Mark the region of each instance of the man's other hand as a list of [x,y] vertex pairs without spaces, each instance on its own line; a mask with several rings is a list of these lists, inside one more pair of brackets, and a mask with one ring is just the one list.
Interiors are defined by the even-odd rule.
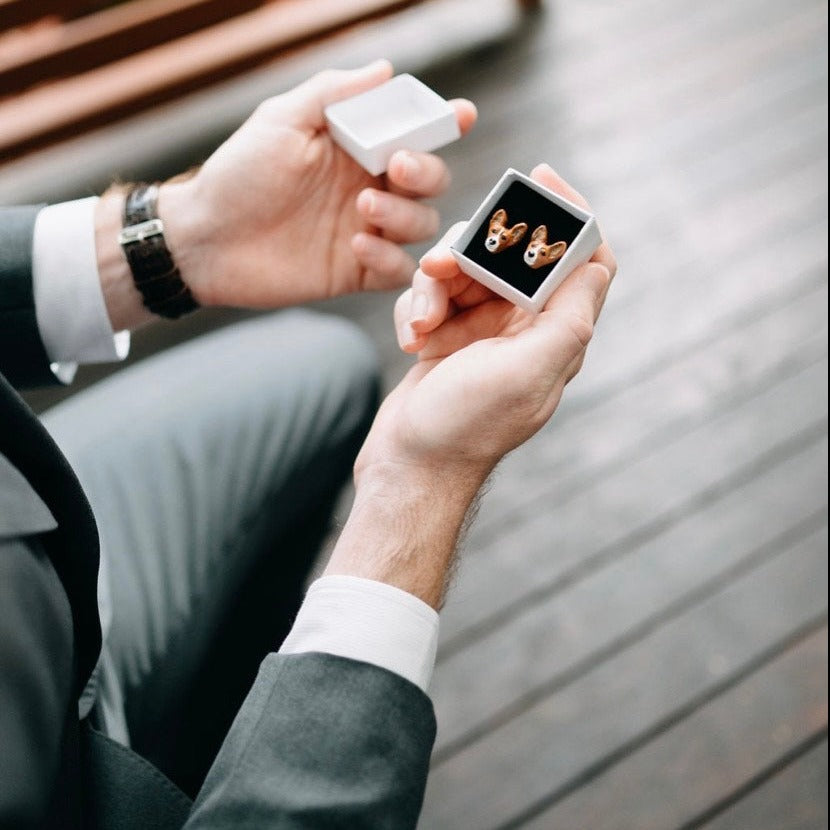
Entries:
[[[329,104],[375,87],[392,77],[392,65],[382,60],[353,71],[327,70],[288,92],[263,102],[244,125],[216,150],[194,177],[162,186],[158,210],[165,222],[167,238],[185,281],[200,304],[254,307],[278,307],[357,291],[395,288],[410,281],[416,265],[400,245],[430,238],[437,232],[440,220],[435,209],[419,200],[439,196],[449,185],[449,173],[443,161],[433,154],[400,151],[392,157],[387,174],[376,178],[366,172],[332,140],[325,126],[324,110]],[[470,130],[476,119],[476,108],[466,100],[453,101],[462,134]]]

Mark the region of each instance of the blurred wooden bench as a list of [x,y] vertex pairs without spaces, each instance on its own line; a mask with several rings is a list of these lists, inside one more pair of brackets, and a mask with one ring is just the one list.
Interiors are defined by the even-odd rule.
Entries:
[[119,3],[93,0],[0,0],[0,163],[150,107],[239,74],[291,50],[315,42],[346,27],[415,5],[418,0],[232,0],[123,0]]

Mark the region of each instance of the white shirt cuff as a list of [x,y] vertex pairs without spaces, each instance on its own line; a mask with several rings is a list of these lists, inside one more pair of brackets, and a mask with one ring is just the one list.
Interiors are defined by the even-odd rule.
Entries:
[[36,317],[41,338],[56,375],[65,382],[70,381],[79,363],[92,363],[122,360],[129,353],[130,335],[128,331],[113,333],[105,305],[98,272],[95,243],[94,216],[97,196],[48,206],[38,213],[34,228],[32,274]]
[[426,692],[432,676],[438,640],[438,615],[435,610],[411,594],[384,583],[352,576],[331,575],[321,577],[311,585],[291,631],[280,649],[280,653],[291,654],[310,652],[322,652],[373,664],[406,678]]

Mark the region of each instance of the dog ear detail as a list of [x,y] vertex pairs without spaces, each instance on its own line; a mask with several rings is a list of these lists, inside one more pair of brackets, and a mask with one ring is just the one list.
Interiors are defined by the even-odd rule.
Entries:
[[509,231],[511,238],[511,245],[519,242],[524,236],[528,228],[528,224],[523,222],[517,224]]
[[488,232],[484,244],[486,249],[491,253],[498,253],[518,243],[524,235],[528,227],[526,223],[518,223],[511,228],[506,227],[508,216],[505,209],[497,209],[489,221]]
[[549,246],[549,256],[551,257],[551,261],[561,258],[567,248],[567,243],[563,241],[559,241]]
[[568,246],[566,242],[560,241],[547,245],[547,229],[545,225],[541,225],[534,230],[523,257],[525,263],[533,269],[537,269],[553,263],[562,257]]

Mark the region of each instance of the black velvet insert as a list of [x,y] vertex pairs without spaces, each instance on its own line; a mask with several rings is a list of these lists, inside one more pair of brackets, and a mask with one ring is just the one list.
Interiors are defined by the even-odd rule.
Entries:
[[[559,261],[534,270],[524,262],[523,257],[534,230],[540,225],[546,224],[548,245],[561,240],[571,245],[583,227],[585,222],[553,203],[521,181],[514,181],[494,205],[463,253],[469,258],[531,298]],[[518,243],[498,253],[492,253],[485,248],[491,216],[501,207],[507,212],[507,228],[524,221],[528,226],[526,233]]]

